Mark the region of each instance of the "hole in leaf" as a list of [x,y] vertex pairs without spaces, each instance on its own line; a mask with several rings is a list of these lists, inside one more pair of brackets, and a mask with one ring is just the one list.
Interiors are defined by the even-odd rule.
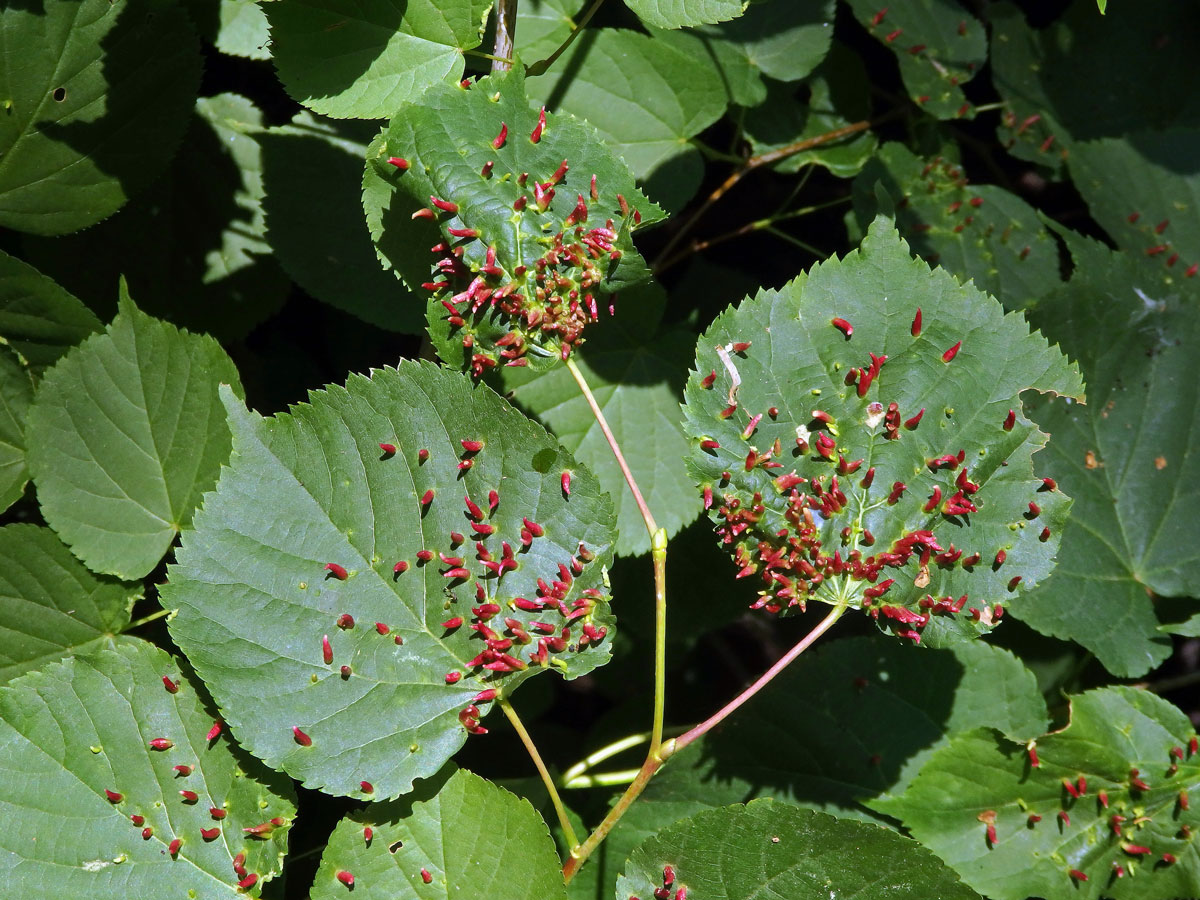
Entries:
[[64,87],[57,87],[52,93],[53,99],[58,102],[63,102],[66,97],[66,91]]

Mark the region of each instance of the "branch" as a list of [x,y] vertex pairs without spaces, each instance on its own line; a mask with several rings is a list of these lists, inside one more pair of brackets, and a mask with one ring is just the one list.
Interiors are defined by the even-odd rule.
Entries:
[[642,495],[634,477],[623,455],[619,445],[608,423],[581,371],[573,359],[567,358],[566,366],[576,381],[617,461],[634,498],[652,540],[654,540],[658,527]]
[[514,46],[517,15],[517,0],[497,0],[496,7],[496,23],[491,72],[495,73],[511,69],[511,61]]
[[[797,142],[747,159],[740,168],[735,169],[684,222],[659,253],[659,259],[670,261],[670,255],[703,215],[747,174],[763,166],[772,164],[788,157],[869,129],[873,123],[868,120],[862,120],[832,131]],[[657,275],[662,267],[657,263],[653,269]]]

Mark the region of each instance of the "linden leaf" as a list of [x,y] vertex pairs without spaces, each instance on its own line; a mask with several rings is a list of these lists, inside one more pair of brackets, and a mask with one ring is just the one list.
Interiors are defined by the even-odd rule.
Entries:
[[266,60],[272,58],[269,50],[270,38],[269,25],[262,0],[219,0],[219,26],[213,42],[217,50],[226,54],[257,60]]
[[[1075,0],[1063,15],[1044,29],[1030,28],[1022,10],[1008,2],[989,5],[988,16],[992,28],[990,60],[994,82],[1007,108],[996,134],[1011,154],[1057,171],[1074,152],[1075,141],[1107,137],[1120,138],[1131,133],[1200,127],[1200,97],[1186,78],[1178,78],[1178,73],[1192,70],[1200,44],[1200,22],[1193,7],[1168,0],[1116,4],[1111,16],[1097,17],[1090,0]],[[1114,64],[1122,71],[1134,77],[1114,77]]]
[[[772,83],[765,93],[765,102],[746,112],[745,127],[754,155],[760,155],[832,132],[868,118],[870,113],[869,81],[860,57],[844,45],[835,43],[826,58],[800,89],[806,100],[800,101],[795,86]],[[846,138],[786,156],[771,165],[778,172],[795,173],[812,164],[820,165],[839,177],[854,177],[877,152],[877,139],[873,132],[863,131]]]
[[652,199],[674,210],[683,206],[699,186],[704,170],[703,156],[688,140],[718,120],[725,112],[730,97],[720,71],[713,65],[701,39],[689,33],[658,33],[654,37],[629,30],[605,28],[587,30],[547,73],[527,80],[529,96],[561,112],[581,117],[594,127],[609,150],[624,160]]
[[742,15],[747,5],[746,0],[626,0],[626,5],[636,13],[647,26],[672,29],[719,22],[736,18]]
[[222,390],[235,443],[231,461],[183,540],[162,595],[165,606],[179,610],[169,623],[172,635],[212,690],[240,742],[268,764],[331,793],[384,799],[409,791],[415,779],[431,776],[476,732],[492,691],[508,693],[531,675],[552,668],[572,679],[607,661],[613,624],[604,572],[615,540],[612,506],[596,481],[545,432],[484,386],[473,386],[465,375],[422,363],[406,363],[311,394],[311,402],[265,420]]
[[111,577],[95,575],[84,567],[50,529],[26,524],[9,524],[0,529],[0,633],[4,634],[0,652],[0,684],[38,666],[68,656],[86,653],[132,639],[118,636],[129,623],[131,607],[142,594],[141,583],[123,583]]
[[1200,127],[1166,132],[1146,132],[1073,144],[1069,171],[1094,218],[1120,246],[1150,269],[1166,290],[1188,287],[1200,293],[1200,152]]
[[247,895],[237,885],[244,881],[251,896],[258,896],[264,882],[279,874],[297,801],[290,784],[234,748],[222,728],[214,735],[214,716],[192,680],[168,654],[146,642],[134,641],[27,673],[0,689],[0,809],[7,810],[0,857],[5,873],[5,892],[12,897],[87,897],[93,900],[126,900],[131,897],[184,896],[196,885],[204,884],[204,896],[228,900]]
[[29,260],[84,300],[92,309],[112,315],[117,284],[123,276],[142,310],[197,332],[206,332],[225,341],[240,339],[281,307],[292,285],[271,254],[265,237],[263,166],[256,136],[263,131],[263,113],[246,97],[227,93],[198,99],[185,142],[171,168],[153,191],[135,199],[109,220],[77,234],[56,238],[26,239],[24,248]]
[[698,342],[696,367],[685,390],[686,427],[693,443],[688,466],[704,491],[716,530],[744,575],[761,584],[759,605],[771,612],[801,611],[810,600],[867,609],[881,626],[905,638],[937,644],[990,631],[1012,597],[1049,576],[1070,500],[1034,475],[1032,456],[1047,439],[1024,415],[1020,394],[1027,389],[1083,397],[1078,369],[1015,314],[1006,315],[998,302],[915,259],[886,218],[875,221],[860,250],[819,265],[778,291],[764,291],[719,317]]
[[26,417],[34,396],[34,384],[27,368],[9,347],[0,345],[0,512],[8,508],[22,496],[29,477],[26,465],[24,433]]
[[291,0],[285,3],[266,3],[265,7],[270,26],[272,56],[285,89],[297,101],[319,113],[336,118],[384,119],[392,115],[403,103],[416,101],[429,86],[462,79],[465,51],[480,45],[483,22],[493,0]]
[[940,119],[973,117],[973,111],[962,88],[982,67],[987,58],[987,36],[984,24],[953,0],[902,0],[882,4],[877,0],[847,0],[856,18],[875,37],[895,54],[902,78],[910,96],[923,110]]
[[[266,238],[281,266],[307,291],[316,298],[382,328],[419,335],[425,328],[425,300],[406,290],[392,274],[381,268],[365,222],[359,197],[367,146],[378,129],[377,123],[323,119],[305,110],[297,114],[290,123],[267,130],[256,138],[262,149],[266,194],[263,203],[267,224]],[[295,184],[306,184],[305,191],[294,190]]]
[[556,356],[565,358],[608,301],[602,296],[647,279],[649,273],[631,241],[632,228],[657,220],[663,213],[642,197],[625,165],[608,151],[591,127],[570,117],[541,114],[528,106],[519,69],[482,79],[467,90],[453,85],[432,88],[417,105],[400,111],[368,153],[364,200],[371,230],[381,252],[411,288],[430,295],[428,313],[434,345],[447,364],[470,369],[476,376],[498,365],[551,364]]
[[559,859],[545,822],[529,802],[474,774],[448,766],[401,800],[373,804],[338,823],[328,842],[310,895],[313,900],[343,900],[351,883],[356,900],[473,900],[502,897],[506,900],[566,900]]
[[1159,630],[1152,593],[1164,596],[1193,596],[1200,573],[1200,550],[1190,536],[1193,511],[1200,500],[1200,461],[1193,449],[1200,412],[1200,387],[1195,376],[1195,348],[1200,340],[1200,320],[1193,298],[1179,299],[1157,284],[1159,275],[1136,258],[1062,229],[1076,266],[1070,282],[1041,300],[1032,315],[1050,338],[1061,341],[1078,359],[1089,384],[1089,405],[1084,407],[1059,401],[1039,404],[1033,410],[1037,422],[1055,435],[1043,462],[1048,473],[1077,499],[1063,536],[1062,563],[1045,585],[1013,605],[1013,613],[1041,632],[1079,642],[1119,677],[1139,677],[1171,654],[1171,643]]
[[916,254],[995,296],[1009,308],[1021,308],[1060,284],[1058,244],[1030,205],[1017,196],[995,185],[970,185],[960,165],[942,157],[922,159],[898,142],[885,144],[854,183],[855,216],[861,228],[867,227],[878,211],[877,185],[881,185],[895,205],[897,226]]
[[36,269],[0,250],[0,338],[18,353],[33,373],[39,377],[45,368],[52,365],[69,349],[104,327],[94,313],[75,297]]
[[961,883],[952,871],[917,842],[874,825],[844,820],[777,801],[767,799],[702,812],[659,832],[632,853],[617,884],[616,897],[652,897],[667,887],[663,896],[698,895],[707,900],[750,900],[768,895],[793,900],[827,900],[831,897],[886,897],[890,900],[924,900],[935,897],[945,900],[978,900],[978,895]]
[[517,53],[522,59],[532,62],[549,56],[569,37],[577,22],[577,17],[585,0],[523,0],[518,6],[515,36]]
[[183,137],[201,75],[200,45],[182,5],[166,0],[40,0],[35,4],[6,4],[0,10],[0,30],[8,47],[19,48],[19,63],[0,68],[0,160],[0,226],[46,235],[64,234],[92,225],[112,214],[162,172]]
[[217,384],[239,384],[236,368],[218,344],[208,336],[193,335],[141,313],[123,290],[119,314],[102,334],[88,338],[45,373],[28,416],[26,432],[28,462],[45,520],[91,569],[129,579],[142,578],[158,564],[206,491],[212,487],[229,450],[229,436],[220,411]]
[[1191,836],[1200,823],[1200,811],[1190,811],[1190,795],[1200,796],[1200,759],[1196,758],[1195,728],[1180,710],[1150,692],[1112,686],[1071,697],[1071,723],[1064,729],[1038,738],[1032,752],[984,728],[957,737],[935,753],[903,796],[870,802],[871,808],[900,818],[911,833],[955,869],[968,884],[995,900],[1023,900],[1031,895],[1052,900],[1110,898],[1117,900],[1168,900],[1193,894],[1200,871]]

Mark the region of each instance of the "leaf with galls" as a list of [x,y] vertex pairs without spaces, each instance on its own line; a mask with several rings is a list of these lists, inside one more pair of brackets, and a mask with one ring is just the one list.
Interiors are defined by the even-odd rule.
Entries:
[[[205,897],[233,899],[240,880],[251,877],[265,883],[279,874],[297,801],[290,782],[235,749],[228,739],[207,740],[206,733],[212,721],[210,701],[195,678],[165,652],[144,641],[129,638],[124,643],[28,672],[0,689],[0,743],[4,764],[0,776],[0,808],[4,809],[4,897],[87,897],[96,900],[186,896],[189,889],[203,883]],[[279,821],[272,833],[252,837],[244,831],[265,819]]]
[[[170,630],[220,704],[225,721],[250,752],[315,788],[363,799],[393,798],[438,770],[471,736],[486,734],[485,718],[496,700],[536,673],[552,669],[571,679],[608,661],[614,623],[605,574],[616,536],[612,506],[594,478],[543,430],[495,394],[462,374],[423,363],[407,363],[310,394],[311,402],[264,420],[224,392],[234,444],[232,460],[184,538],[162,596],[168,608],[178,608]],[[359,867],[346,866],[362,890],[367,879]],[[381,436],[395,445],[395,454],[379,454]],[[563,471],[572,472],[569,497],[562,490]]]
[[934,645],[987,632],[1001,619],[1008,599],[1047,577],[1071,501],[1036,477],[1031,456],[1047,439],[1021,412],[1020,392],[1029,389],[1083,398],[1079,370],[1015,314],[1007,315],[996,301],[911,257],[888,219],[879,218],[858,251],[815,267],[779,291],[765,291],[720,316],[699,341],[696,366],[685,392],[686,427],[694,445],[687,462],[703,493],[721,543],[733,556],[740,574],[760,587],[755,607],[774,613],[800,612],[812,601],[864,609],[886,632]]
[[591,127],[569,116],[557,116],[529,105],[520,68],[464,85],[435,86],[415,105],[403,108],[369,150],[364,185],[367,216],[382,259],[394,267],[410,288],[427,296],[431,338],[443,360],[479,375],[499,367],[536,365],[567,357],[582,341],[586,327],[614,309],[616,291],[650,277],[630,238],[634,229],[658,219],[663,214],[640,193],[628,168],[606,148]]
[[1192,839],[1200,824],[1200,810],[1191,809],[1191,794],[1200,795],[1200,745],[1193,725],[1177,707],[1149,692],[1125,687],[1110,687],[1071,697],[1071,724],[1023,746],[987,728],[960,734],[934,753],[902,796],[868,801],[870,808],[899,819],[913,835],[953,867],[968,884],[995,900],[1022,900],[1030,895],[1055,900],[1160,900],[1193,895],[1200,872]]

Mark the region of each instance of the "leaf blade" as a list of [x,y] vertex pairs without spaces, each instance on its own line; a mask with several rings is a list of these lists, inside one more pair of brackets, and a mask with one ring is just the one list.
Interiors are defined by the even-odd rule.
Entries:
[[[600,587],[614,540],[611,508],[594,479],[537,427],[490,391],[459,374],[425,364],[408,363],[314,393],[310,403],[265,421],[224,392],[236,446],[231,462],[182,543],[163,600],[177,610],[170,631],[217,697],[236,736],[265,762],[330,793],[362,796],[361,780],[373,784],[373,797],[392,797],[409,790],[415,778],[430,777],[465,742],[474,695],[492,687],[508,692],[542,669],[533,654],[546,651],[546,665],[574,678],[607,661],[613,620]],[[538,579],[569,582],[562,596],[604,633],[584,647],[578,611],[569,621],[553,601],[522,610],[512,598],[542,596]],[[544,529],[499,580],[481,562],[499,564],[502,538],[516,548],[525,516]],[[488,670],[470,660],[486,649],[479,637],[490,632],[524,668]],[[550,620],[569,632],[562,648],[543,651],[533,620]],[[494,488],[498,502],[493,514],[474,517],[460,496],[474,497],[482,513]],[[592,560],[578,556],[579,572],[565,579],[556,564],[574,560],[585,542]],[[488,553],[448,536],[454,531],[472,536]],[[479,438],[486,444],[479,452],[465,451],[458,441]],[[572,471],[569,498],[561,490],[560,472]],[[532,636],[524,644],[507,620]],[[271,508],[287,511],[282,529]],[[472,458],[471,469],[457,468],[463,456]],[[484,537],[471,523],[497,531]],[[379,443],[394,445],[396,453],[380,452]],[[293,727],[312,739],[305,745]],[[427,564],[414,554],[429,551]],[[483,610],[485,599],[500,610]]]
[[158,563],[206,490],[210,488],[228,451],[228,433],[220,419],[216,386],[221,382],[239,385],[237,371],[222,349],[210,337],[190,335],[140,312],[126,294],[117,317],[104,333],[92,337],[66,355],[44,378],[27,421],[28,459],[44,516],[75,553],[93,570],[128,578],[141,578]]

